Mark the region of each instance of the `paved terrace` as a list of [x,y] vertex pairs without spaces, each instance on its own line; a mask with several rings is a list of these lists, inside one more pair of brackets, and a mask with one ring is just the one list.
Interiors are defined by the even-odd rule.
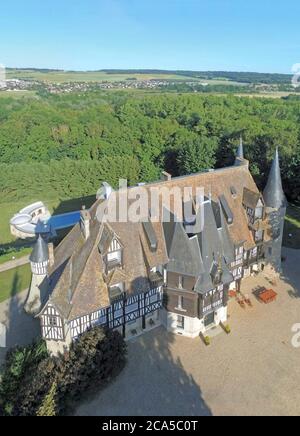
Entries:
[[300,323],[300,297],[299,280],[300,250],[284,250],[284,254],[287,258],[284,264],[284,276],[274,287],[262,275],[247,280],[244,284],[243,292],[251,295],[251,290],[257,286],[271,287],[279,293],[278,300],[270,305],[263,305],[252,296],[253,308],[242,309],[235,301],[231,301],[229,307],[229,320],[232,330],[231,335],[227,336],[223,333],[213,338],[211,347],[205,347],[199,338],[194,340],[169,334],[161,327],[129,343],[129,358],[128,365],[116,381],[92,400],[81,405],[77,410],[76,415],[176,415],[180,416],[193,415],[300,415],[300,349],[293,348],[291,344],[292,334],[291,329],[293,324]]

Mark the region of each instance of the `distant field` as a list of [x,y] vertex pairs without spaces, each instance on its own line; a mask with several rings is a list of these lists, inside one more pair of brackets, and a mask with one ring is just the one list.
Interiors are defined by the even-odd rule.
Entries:
[[53,72],[44,72],[28,70],[9,70],[7,73],[7,79],[29,79],[50,82],[62,83],[63,82],[83,82],[106,81],[111,82],[122,81],[130,79],[143,80],[159,79],[164,80],[199,80],[186,76],[182,76],[174,74],[110,74],[103,72]]
[[204,79],[176,74],[152,73],[146,74],[136,73],[120,74],[122,73],[109,74],[105,72],[83,72],[55,71],[45,72],[29,70],[7,70],[7,79],[28,79],[55,83],[74,82],[115,82],[124,81],[132,79],[141,81],[146,80],[160,80],[183,81],[196,81],[213,85],[237,85],[242,86],[243,84],[223,78]]
[[288,96],[293,94],[293,92],[277,91],[271,91],[269,92],[256,93],[250,94],[245,93],[247,92],[240,94],[242,93],[235,94],[235,96],[240,97],[260,98],[270,98],[277,99],[285,97],[289,97]]

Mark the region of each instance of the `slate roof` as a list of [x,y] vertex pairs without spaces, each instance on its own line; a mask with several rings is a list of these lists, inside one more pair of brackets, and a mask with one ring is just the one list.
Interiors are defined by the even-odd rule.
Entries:
[[274,159],[271,168],[267,184],[263,194],[266,206],[272,208],[278,209],[283,206],[286,206],[287,202],[283,189],[282,184],[281,173],[280,168],[278,148],[276,150]]
[[174,235],[169,253],[169,262],[167,266],[167,271],[186,275],[195,276],[195,277],[199,275],[199,273],[204,272],[204,268],[200,251],[200,249],[197,237],[189,238],[182,224],[180,223],[175,223]]
[[247,188],[244,188],[243,199],[243,204],[248,207],[252,209],[254,209],[256,208],[261,197],[261,195],[259,192],[255,192]]
[[34,248],[30,256],[30,261],[33,263],[40,263],[47,262],[49,259],[49,252],[47,243],[44,240],[40,234],[34,246]]

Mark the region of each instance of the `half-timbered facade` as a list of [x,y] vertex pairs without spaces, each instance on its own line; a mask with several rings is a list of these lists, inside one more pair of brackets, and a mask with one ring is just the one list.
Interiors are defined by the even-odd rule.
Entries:
[[239,291],[242,279],[261,270],[267,265],[277,271],[280,264],[280,251],[285,203],[279,172],[279,162],[277,153],[270,175],[272,179],[264,193],[259,192],[249,171],[248,163],[244,158],[241,143],[234,166],[220,170],[212,171],[179,178],[167,178],[154,184],[145,185],[147,190],[156,185],[171,189],[190,187],[194,193],[200,186],[204,192],[203,200],[196,214],[201,214],[200,226],[189,227],[191,216],[178,220],[170,203],[160,205],[161,209],[169,208],[170,221],[154,220],[149,217],[138,222],[101,222],[96,217],[98,205],[108,205],[110,197],[99,198],[90,210],[82,210],[80,223],[73,228],[55,251],[54,258],[50,262],[47,244],[39,237],[31,259],[33,278],[29,298],[30,302],[43,281],[43,295],[40,299],[39,312],[35,311],[41,322],[42,335],[52,353],[63,353],[83,332],[98,325],[118,330],[126,338],[138,335],[161,324],[174,333],[194,337],[227,319],[228,293],[233,289]]

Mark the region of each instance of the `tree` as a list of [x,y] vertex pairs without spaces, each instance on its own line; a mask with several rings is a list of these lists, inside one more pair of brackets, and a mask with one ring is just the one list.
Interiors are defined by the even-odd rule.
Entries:
[[217,141],[215,137],[209,138],[204,136],[195,139],[191,142],[184,143],[178,151],[177,159],[177,163],[179,170],[180,175],[182,175],[194,173],[209,169],[210,168],[214,168],[216,160],[215,158],[215,154],[217,146]]
[[50,391],[49,392],[45,397],[40,407],[37,412],[37,416],[56,416],[57,412],[56,397],[57,388],[57,384],[58,383],[54,382],[51,387]]

